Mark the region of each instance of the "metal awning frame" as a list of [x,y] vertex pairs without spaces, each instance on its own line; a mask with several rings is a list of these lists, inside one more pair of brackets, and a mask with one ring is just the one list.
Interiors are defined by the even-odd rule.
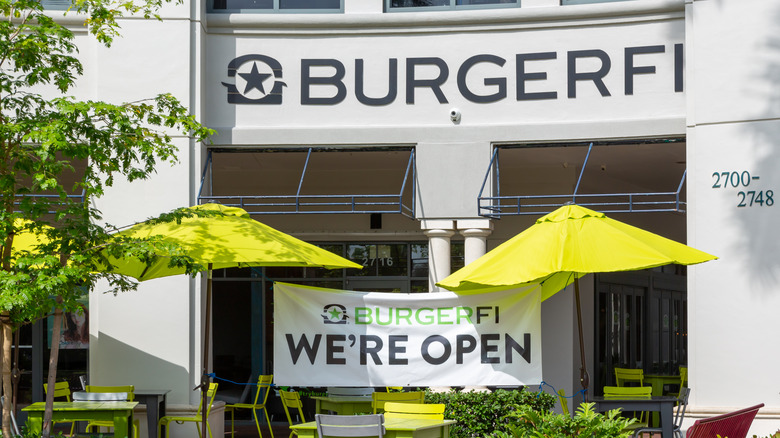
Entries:
[[[411,148],[402,184],[399,193],[384,194],[303,195],[303,184],[313,149],[309,147],[298,184],[297,191],[294,195],[248,195],[222,196],[204,195],[203,190],[207,180],[211,191],[213,151],[209,149],[203,171],[198,196],[198,204],[214,202],[229,206],[241,207],[251,215],[314,214],[401,214],[411,218],[415,218],[416,202],[415,198],[416,181],[415,150]],[[411,186],[411,203],[405,203],[403,198],[408,186]]]
[[[590,142],[573,194],[545,195],[518,195],[502,196],[500,184],[499,155],[500,147],[495,147],[477,199],[479,216],[498,219],[504,216],[531,215],[545,215],[568,202],[572,202],[601,212],[622,213],[653,212],[685,212],[685,202],[679,198],[685,181],[687,170],[684,171],[676,191],[666,192],[643,192],[588,194],[578,194],[580,183],[594,144]],[[492,174],[494,176],[496,196],[484,196],[485,190]]]

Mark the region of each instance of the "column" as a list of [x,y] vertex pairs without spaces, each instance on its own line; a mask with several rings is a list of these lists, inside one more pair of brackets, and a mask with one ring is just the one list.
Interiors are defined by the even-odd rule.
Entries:
[[[457,220],[457,228],[459,232],[464,238],[464,264],[467,265],[485,254],[487,249],[486,239],[492,232],[492,221],[485,219],[467,219],[467,220]],[[466,386],[463,391],[489,392],[488,387],[481,385],[475,386]]]
[[464,236],[464,263],[467,265],[485,254],[487,250],[486,239],[492,232],[492,221],[485,219],[470,219],[466,220],[457,220],[457,228],[460,234]]
[[429,265],[429,292],[437,292],[442,290],[434,284],[450,275],[451,267],[451,254],[450,239],[455,233],[453,220],[423,220],[421,226],[429,240],[428,267]]

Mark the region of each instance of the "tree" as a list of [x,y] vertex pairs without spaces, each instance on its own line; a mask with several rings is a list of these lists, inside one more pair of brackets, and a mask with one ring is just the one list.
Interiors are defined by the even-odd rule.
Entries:
[[[205,141],[212,132],[196,121],[179,101],[167,94],[124,104],[77,100],[67,95],[83,71],[72,32],[44,11],[39,0],[0,0],[0,167],[0,339],[2,343],[2,393],[12,395],[11,366],[11,340],[13,332],[23,324],[33,322],[54,312],[54,331],[48,383],[54,385],[59,334],[63,312],[79,311],[78,298],[84,288],[91,288],[99,279],[105,279],[117,291],[133,290],[137,285],[134,280],[106,272],[104,250],[116,254],[132,254],[143,259],[161,251],[177,251],[154,239],[111,239],[113,227],[102,223],[101,213],[90,204],[120,177],[132,181],[149,178],[160,163],[175,163],[177,150],[171,136],[184,134],[197,141]],[[102,44],[109,46],[119,30],[117,19],[124,14],[137,14],[152,19],[162,0],[141,0],[113,3],[109,0],[75,0],[70,12],[83,14],[90,33]],[[182,254],[172,259],[171,263],[186,266],[190,274],[204,269]],[[2,436],[10,436],[10,402],[3,406]],[[50,433],[52,390],[47,397],[48,408],[44,418],[44,437]],[[33,243],[25,246],[18,242],[24,236],[34,236]],[[57,92],[41,92],[42,86]]]

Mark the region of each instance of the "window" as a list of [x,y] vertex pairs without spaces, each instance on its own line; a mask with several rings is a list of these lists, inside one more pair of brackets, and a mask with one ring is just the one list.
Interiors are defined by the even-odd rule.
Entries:
[[322,13],[334,13],[343,12],[343,0],[213,0],[212,7],[208,12],[247,12],[270,13],[296,12],[303,13],[307,12]]
[[561,5],[587,4],[594,3],[619,2],[617,1],[629,1],[627,0],[561,0]]
[[66,10],[72,6],[72,2],[69,0],[41,0],[41,4],[44,10]]
[[520,0],[385,0],[386,10],[391,11],[411,11],[461,9],[470,9],[500,7],[520,7]]

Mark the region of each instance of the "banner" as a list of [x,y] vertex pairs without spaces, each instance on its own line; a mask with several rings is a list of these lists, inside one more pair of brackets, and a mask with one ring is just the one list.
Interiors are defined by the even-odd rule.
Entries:
[[462,295],[446,292],[405,294],[335,290],[280,283],[274,283],[274,380],[276,385],[295,386],[514,386],[539,384],[542,379],[541,348],[541,305],[539,288],[532,291],[513,289],[482,294]]

